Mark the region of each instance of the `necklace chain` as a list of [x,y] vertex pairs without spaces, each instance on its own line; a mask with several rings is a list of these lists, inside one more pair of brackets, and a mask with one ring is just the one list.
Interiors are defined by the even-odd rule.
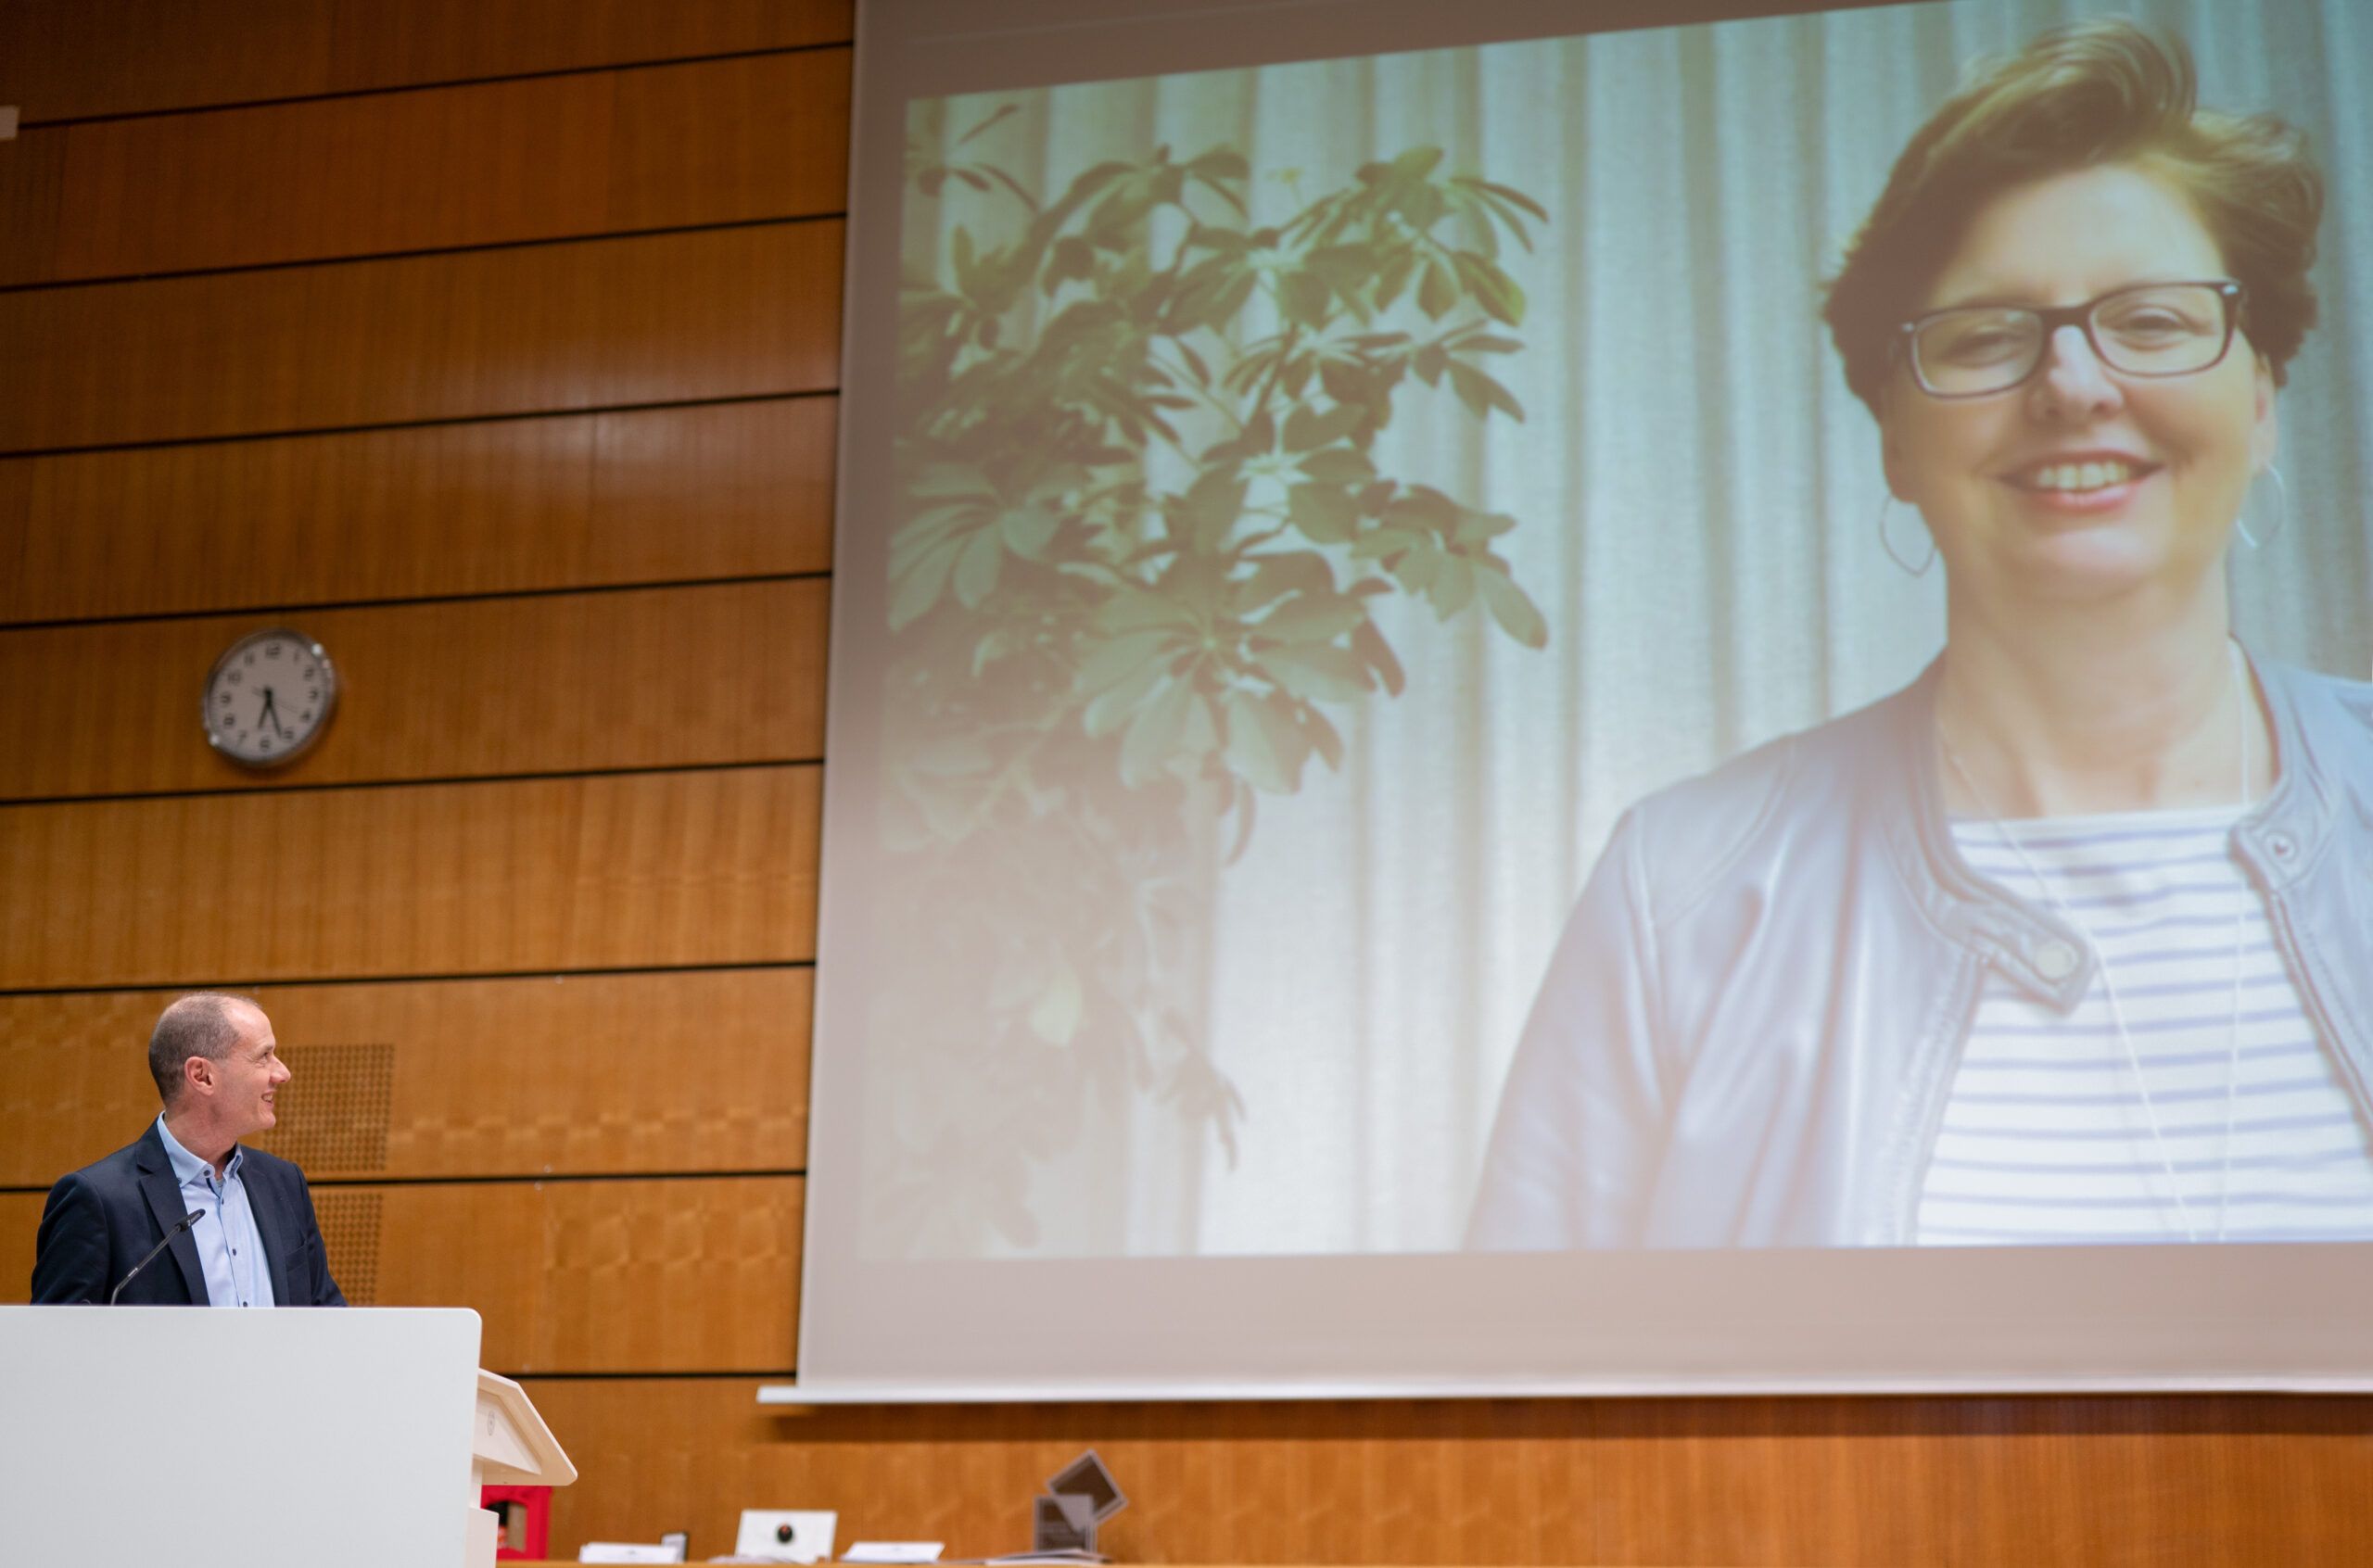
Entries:
[[[2011,848],[2036,884],[2040,895],[2084,936],[2100,967],[2108,1011],[2141,1103],[2152,1142],[2188,1241],[2200,1241],[2126,1020],[2108,955],[2087,923],[2069,906],[1991,804],[1961,755],[1938,727],[1938,742],[1946,757],[1995,831]],[[2249,891],[2245,881],[2235,892],[2231,1000],[2225,1092],[2225,1112],[2214,1239],[2225,1239],[2239,1069],[2240,1006]],[[2240,810],[2245,816],[2250,809],[2249,703],[2239,647],[2227,640],[2228,663],[2236,702]]]

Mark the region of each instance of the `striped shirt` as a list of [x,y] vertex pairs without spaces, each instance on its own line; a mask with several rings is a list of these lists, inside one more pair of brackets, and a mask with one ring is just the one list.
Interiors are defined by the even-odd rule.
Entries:
[[1923,1188],[1916,1233],[1922,1245],[2373,1239],[2373,1170],[2365,1127],[2276,950],[2263,904],[2227,847],[2238,808],[2011,821],[1954,820],[1954,839],[1971,867],[2089,934],[2098,961],[2089,990],[2065,1017],[1989,971]]

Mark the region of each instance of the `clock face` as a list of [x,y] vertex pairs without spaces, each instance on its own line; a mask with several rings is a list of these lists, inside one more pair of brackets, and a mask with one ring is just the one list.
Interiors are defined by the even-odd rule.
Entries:
[[281,628],[253,633],[235,643],[216,662],[204,690],[204,722],[209,740],[226,756],[248,766],[273,766],[287,762],[306,750],[318,737],[335,707],[338,689],[335,672],[324,648],[299,633]]

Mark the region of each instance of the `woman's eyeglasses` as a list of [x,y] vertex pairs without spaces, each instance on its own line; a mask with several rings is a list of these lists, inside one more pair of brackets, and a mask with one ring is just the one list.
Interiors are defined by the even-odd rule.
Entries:
[[2241,285],[2229,280],[2138,284],[2077,305],[2051,310],[1983,304],[1932,311],[1900,324],[1900,342],[1918,386],[1931,397],[1948,399],[1982,397],[2015,388],[2037,372],[2054,335],[2064,326],[2079,326],[2098,360],[2113,372],[2128,376],[2161,377],[2202,373],[2222,361],[2236,332],[2245,294]]

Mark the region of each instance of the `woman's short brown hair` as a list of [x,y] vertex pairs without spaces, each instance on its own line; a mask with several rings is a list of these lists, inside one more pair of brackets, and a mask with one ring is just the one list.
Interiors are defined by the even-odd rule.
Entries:
[[2316,316],[2317,304],[2309,279],[2324,186],[2300,132],[2273,115],[2236,116],[2197,107],[2194,62],[2179,37],[2123,19],[2086,22],[2045,32],[1949,99],[1910,140],[1828,290],[1823,311],[1853,391],[1875,412],[1894,360],[1897,328],[1920,310],[1924,295],[1961,243],[1971,218],[1987,200],[2021,184],[2098,165],[2130,162],[2159,175],[2190,200],[2247,300],[2240,327],[2278,384]]

